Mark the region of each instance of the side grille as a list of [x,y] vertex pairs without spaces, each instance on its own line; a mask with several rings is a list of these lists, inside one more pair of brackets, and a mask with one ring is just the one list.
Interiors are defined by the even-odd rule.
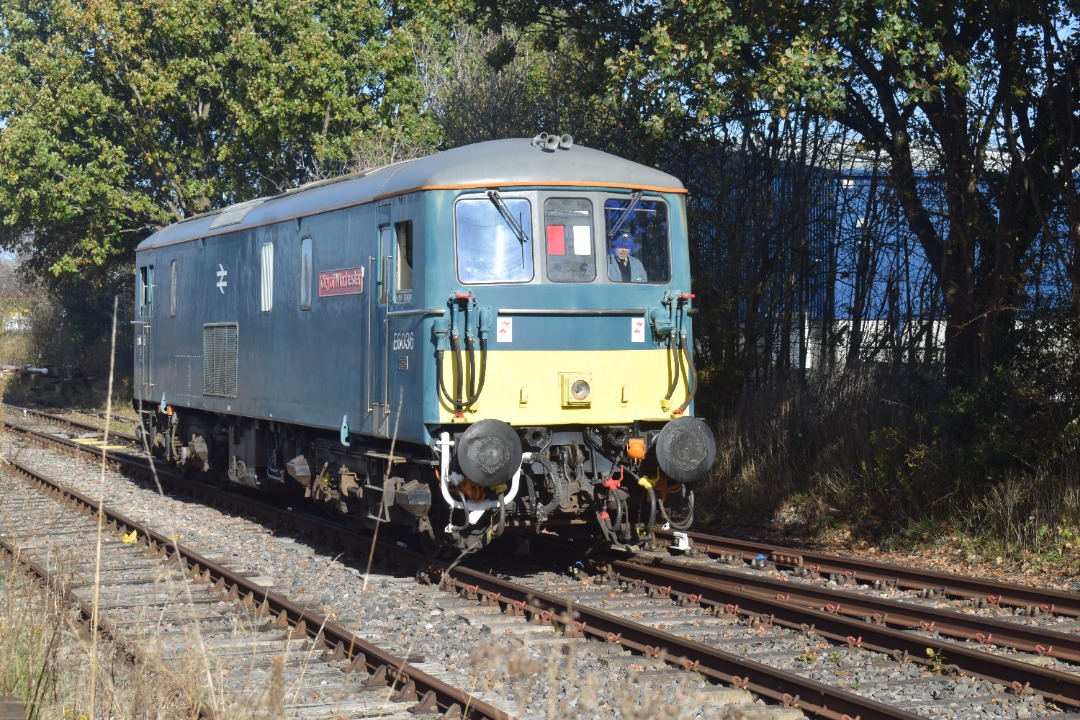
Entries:
[[204,369],[204,394],[209,395],[235,398],[237,390],[237,349],[238,327],[236,323],[204,325],[203,365]]

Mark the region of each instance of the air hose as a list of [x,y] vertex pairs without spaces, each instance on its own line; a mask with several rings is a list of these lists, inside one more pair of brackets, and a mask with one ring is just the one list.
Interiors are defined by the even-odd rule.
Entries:
[[698,375],[693,360],[693,354],[687,346],[685,330],[681,332],[681,342],[682,350],[686,360],[687,368],[688,389],[686,398],[677,411],[678,414],[682,414],[693,400],[696,394],[698,387]]
[[664,521],[669,525],[671,529],[678,531],[686,531],[691,525],[693,520],[694,508],[694,497],[692,489],[685,489],[688,494],[687,503],[687,511],[686,518],[680,522],[673,521],[668,515],[663,502],[659,500],[658,505],[660,514]]
[[[657,498],[652,484],[647,477],[643,478],[637,478],[638,484],[645,490],[649,503],[649,509],[648,522],[644,524],[644,534],[648,534],[652,529],[655,523],[657,512]],[[634,477],[633,473],[629,473]]]
[[679,382],[680,376],[680,348],[679,337],[674,328],[670,334],[670,341],[673,369],[673,375],[672,380],[664,400],[670,400],[674,394]]
[[452,395],[446,387],[444,373],[444,350],[437,350],[436,355],[436,370],[438,377],[438,387],[441,395],[456,411],[463,411],[476,402],[483,390],[486,380],[487,346],[487,338],[480,338],[480,361],[479,382],[474,389],[474,380],[473,369],[475,357],[471,346],[473,341],[468,337],[470,367],[469,374],[470,396],[462,401],[463,387],[463,378],[460,370],[463,366],[460,342],[456,336],[450,336],[451,351],[457,360],[459,372],[455,374],[455,389]]

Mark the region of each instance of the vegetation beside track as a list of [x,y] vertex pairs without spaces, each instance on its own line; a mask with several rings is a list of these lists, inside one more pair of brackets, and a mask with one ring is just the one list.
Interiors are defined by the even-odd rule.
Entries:
[[[76,612],[64,606],[50,589],[44,589],[26,574],[14,567],[6,553],[0,556],[0,696],[14,696],[24,700],[28,720],[87,720],[98,717],[133,718],[141,717],[182,718],[191,716],[151,669],[135,667],[128,663],[126,653],[110,643],[101,640],[97,645],[95,662],[91,663],[91,648]],[[96,712],[88,712],[92,681],[97,683],[93,693]],[[87,671],[93,665],[97,672]]]
[[1080,427],[1056,386],[1025,381],[1006,374],[972,392],[956,391],[947,394],[931,381],[909,376],[902,383],[866,372],[843,372],[829,377],[771,384],[743,394],[718,422],[719,459],[713,474],[699,488],[699,528],[726,534],[784,538],[784,542],[826,542],[907,552],[917,548],[957,560],[1035,573],[1076,573],[1080,568]]

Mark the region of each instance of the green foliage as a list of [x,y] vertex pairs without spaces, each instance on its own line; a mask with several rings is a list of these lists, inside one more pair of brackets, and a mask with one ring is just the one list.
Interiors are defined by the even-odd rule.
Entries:
[[535,28],[507,29],[500,33],[485,32],[462,24],[454,30],[452,43],[447,48],[429,48],[425,58],[425,76],[432,91],[432,109],[442,128],[446,146],[453,147],[475,142],[508,137],[531,137],[540,132],[558,133],[571,132],[578,143],[600,148],[611,142],[616,124],[589,85],[590,62],[572,36],[562,36],[556,41],[543,37]]
[[925,651],[928,658],[931,664],[931,669],[935,672],[942,673],[946,665],[946,658],[941,650],[927,647]]
[[412,62],[416,37],[435,31],[436,24],[419,12],[396,16],[377,2],[344,4],[316,0],[256,2],[241,0],[207,3],[196,0],[141,0],[84,4],[68,0],[11,0],[0,15],[0,185],[3,233],[0,244],[32,256],[35,269],[56,274],[106,266],[108,258],[128,252],[153,226],[247,198],[272,193],[345,168],[374,154],[374,147],[391,147],[390,158],[432,146],[439,136],[435,124],[423,113],[424,96]]
[[[775,120],[795,113],[807,119],[825,118],[858,135],[863,146],[888,158],[890,178],[911,231],[924,251],[945,304],[949,378],[953,385],[972,387],[987,377],[1021,298],[1021,278],[1032,259],[1029,251],[1041,232],[1062,238],[1080,219],[1075,169],[1080,163],[1080,144],[1075,142],[1075,118],[1080,109],[1075,58],[1080,48],[1080,15],[1074,2],[1019,4],[1008,2],[913,3],[894,0],[832,0],[822,3],[727,3],[710,0],[585,4],[570,0],[542,4],[531,0],[479,0],[491,23],[538,21],[558,31],[571,28],[585,35],[605,58],[607,102],[635,107],[641,122],[634,129],[653,138],[690,138],[736,127],[745,144],[767,137]],[[940,178],[940,185],[928,191],[926,172]],[[1055,261],[1073,267],[1067,254]]]

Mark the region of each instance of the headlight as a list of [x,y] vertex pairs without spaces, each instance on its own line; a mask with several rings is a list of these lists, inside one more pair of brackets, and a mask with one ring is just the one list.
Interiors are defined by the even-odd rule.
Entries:
[[573,382],[570,389],[570,394],[573,399],[579,402],[587,400],[591,393],[591,388],[587,380],[580,379]]
[[561,401],[563,407],[586,407],[591,405],[591,375],[587,373],[575,372],[564,372],[559,374],[561,387]]

